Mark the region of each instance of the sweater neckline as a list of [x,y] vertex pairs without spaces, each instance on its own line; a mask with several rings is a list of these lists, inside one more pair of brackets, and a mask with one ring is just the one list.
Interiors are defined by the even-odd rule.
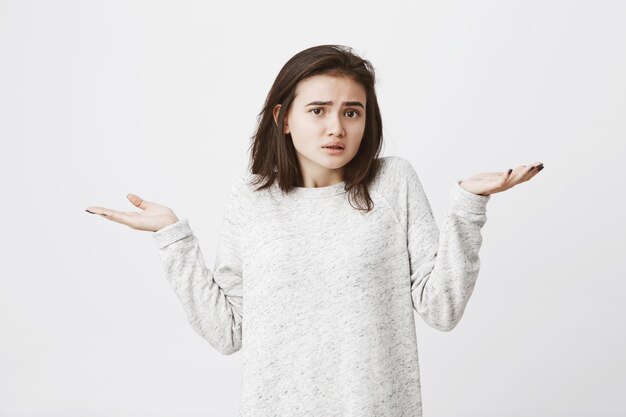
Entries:
[[341,182],[327,186],[321,187],[303,187],[295,186],[289,191],[288,195],[298,198],[322,198],[334,196],[339,195],[346,193],[345,188],[345,181],[341,181]]

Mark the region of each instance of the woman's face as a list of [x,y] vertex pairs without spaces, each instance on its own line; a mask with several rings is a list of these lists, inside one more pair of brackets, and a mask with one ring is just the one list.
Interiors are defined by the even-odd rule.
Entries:
[[[358,152],[365,128],[366,91],[362,86],[348,77],[320,74],[304,79],[297,85],[295,98],[286,118],[283,128],[284,133],[290,133],[305,181],[305,186],[323,186],[343,180],[343,168]],[[335,141],[341,143],[345,149],[338,152],[332,152],[322,146]],[[274,108],[274,117],[276,121],[280,105]]]

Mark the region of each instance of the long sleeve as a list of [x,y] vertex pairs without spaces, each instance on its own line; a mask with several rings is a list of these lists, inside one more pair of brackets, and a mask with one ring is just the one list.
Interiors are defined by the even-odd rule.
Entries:
[[429,325],[437,330],[448,331],[452,330],[460,320],[471,295],[480,269],[479,250],[482,243],[481,229],[486,222],[486,205],[491,196],[481,196],[463,189],[456,180],[449,193],[448,203],[440,232],[433,217],[432,210],[417,174],[410,163],[406,160],[406,214],[405,218],[411,275],[411,292],[414,308]]
[[159,248],[159,256],[163,264],[167,279],[183,307],[192,328],[222,354],[229,355],[239,350],[242,342],[242,308],[243,304],[242,283],[242,265],[239,240],[241,215],[242,211],[239,179],[231,187],[223,218],[222,231],[217,251],[215,265],[213,272],[205,266],[202,252],[187,219],[183,219],[152,234]]

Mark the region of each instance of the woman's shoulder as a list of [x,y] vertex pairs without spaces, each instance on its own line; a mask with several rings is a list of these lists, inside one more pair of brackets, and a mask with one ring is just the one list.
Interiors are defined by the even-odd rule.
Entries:
[[406,205],[407,191],[411,184],[414,184],[417,177],[417,173],[409,160],[399,156],[387,156],[379,159],[379,169],[369,189],[374,194],[385,200],[394,210],[400,213],[402,209]]
[[399,185],[411,174],[415,171],[411,163],[403,157],[393,155],[379,158],[378,172],[377,173],[374,182],[382,188],[395,188]]
[[258,174],[248,172],[235,178],[230,186],[231,193],[239,195],[248,200],[254,200],[262,197],[262,194],[269,193],[269,188],[265,188],[259,191],[259,187],[263,182],[263,178]]
[[254,177],[254,175],[250,173],[246,173],[236,177],[231,183],[230,190],[231,194],[246,195],[250,195],[254,189],[252,184]]

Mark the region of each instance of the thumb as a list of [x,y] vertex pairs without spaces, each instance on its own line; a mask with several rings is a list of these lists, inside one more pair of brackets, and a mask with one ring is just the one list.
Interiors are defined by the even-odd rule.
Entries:
[[130,202],[137,207],[143,209],[144,211],[147,207],[147,203],[149,203],[138,196],[133,194],[128,194],[127,197]]

